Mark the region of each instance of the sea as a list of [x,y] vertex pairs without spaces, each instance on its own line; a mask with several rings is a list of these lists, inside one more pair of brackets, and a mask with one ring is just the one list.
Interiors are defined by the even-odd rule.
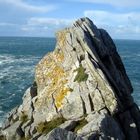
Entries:
[[[22,97],[26,89],[33,83],[34,79],[34,74],[35,66],[40,60],[43,56],[54,49],[56,43],[56,39],[55,38],[27,37],[0,37],[0,127],[3,120],[4,120],[6,115],[10,110],[16,106],[21,104],[22,102]],[[128,75],[132,83],[134,89],[133,96],[136,103],[140,106],[140,92],[139,94],[140,88],[140,40],[114,40],[115,44],[125,66]]]

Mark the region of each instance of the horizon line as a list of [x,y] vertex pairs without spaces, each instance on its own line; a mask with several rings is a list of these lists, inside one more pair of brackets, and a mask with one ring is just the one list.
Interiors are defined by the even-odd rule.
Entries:
[[[0,34],[0,37],[12,37],[10,38],[15,37],[19,37],[24,38],[22,37],[29,38],[54,38],[55,39],[57,37],[53,36],[1,36]],[[136,41],[140,41],[140,39],[136,39],[124,38],[111,38],[114,40],[129,40]]]

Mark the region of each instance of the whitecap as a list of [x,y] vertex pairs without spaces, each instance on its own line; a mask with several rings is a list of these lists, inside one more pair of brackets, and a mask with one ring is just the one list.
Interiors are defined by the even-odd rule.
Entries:
[[28,64],[33,63],[34,64],[36,62],[41,58],[39,57],[34,56],[30,55],[26,56],[21,55],[17,57],[17,56],[5,54],[1,54],[3,55],[0,55],[0,66],[3,65],[9,64],[12,65],[12,63],[18,64],[23,63],[27,64],[30,63]]
[[4,54],[0,55],[0,65],[9,64],[13,63],[15,59],[15,56],[13,55]]

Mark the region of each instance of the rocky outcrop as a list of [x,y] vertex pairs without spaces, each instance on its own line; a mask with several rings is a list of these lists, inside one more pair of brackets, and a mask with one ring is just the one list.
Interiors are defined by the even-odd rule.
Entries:
[[115,45],[109,35],[105,30],[97,28],[89,18],[83,18],[76,21],[72,27],[64,29],[56,34],[57,38],[57,42],[55,50],[49,53],[40,61],[36,67],[35,76],[35,80],[32,86],[25,93],[23,97],[23,103],[12,111],[4,124],[1,132],[3,135],[3,139],[11,140],[15,139],[50,140],[94,140],[98,139],[105,140],[140,140],[140,112],[131,95],[133,90],[120,57],[117,52]]

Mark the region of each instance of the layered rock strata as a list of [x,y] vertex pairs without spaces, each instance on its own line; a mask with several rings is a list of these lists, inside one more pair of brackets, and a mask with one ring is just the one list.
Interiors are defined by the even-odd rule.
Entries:
[[48,140],[97,140],[97,139],[104,140],[140,140],[140,113],[138,107],[134,102],[131,94],[133,91],[130,81],[127,75],[123,64],[113,41],[107,32],[103,29],[98,29],[89,18],[81,18],[74,23],[73,26],[60,31],[56,34],[57,38],[56,46],[54,51],[49,53],[43,57],[36,67],[35,74],[35,80],[32,86],[28,88],[23,97],[23,103],[18,107],[11,111],[3,126],[1,133],[1,139],[13,140],[17,139]]

